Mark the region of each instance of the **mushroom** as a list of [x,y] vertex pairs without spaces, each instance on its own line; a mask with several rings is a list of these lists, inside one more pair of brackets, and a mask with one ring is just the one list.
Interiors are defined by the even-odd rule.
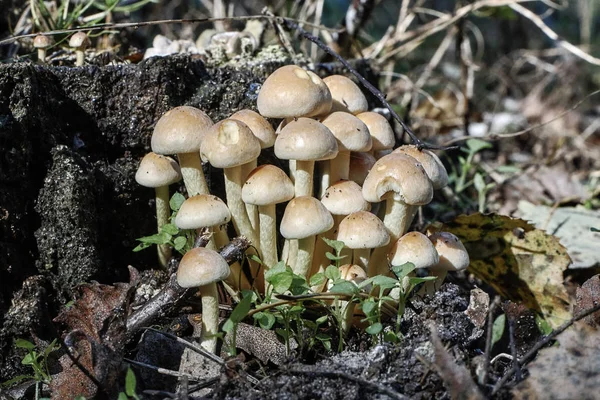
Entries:
[[425,282],[423,288],[418,292],[421,294],[433,294],[442,284],[449,270],[450,271],[458,271],[466,269],[470,263],[469,255],[466,249],[458,237],[449,232],[437,232],[429,235],[429,239],[434,246],[439,256],[439,262],[429,268],[430,276],[437,276],[436,280]]
[[228,206],[231,212],[234,226],[237,232],[249,239],[256,248],[260,248],[259,238],[254,231],[248,217],[241,193],[244,180],[241,175],[242,165],[247,163],[257,158],[261,150],[259,141],[246,124],[237,120],[227,119],[214,125],[206,134],[201,145],[201,156],[206,159],[215,167],[224,169],[225,187]]
[[51,36],[43,35],[39,35],[35,36],[33,43],[33,47],[37,49],[37,53],[38,61],[43,64],[46,62],[46,52],[49,47],[53,44],[53,40]]
[[280,228],[281,233],[284,238],[298,241],[298,248],[295,260],[291,260],[290,265],[295,274],[306,277],[310,269],[315,245],[315,236],[330,229],[333,225],[333,217],[320,201],[310,196],[297,197],[290,201],[286,207],[281,223]]
[[[390,239],[393,244],[405,232],[406,221],[408,217],[408,206],[426,204],[432,200],[433,190],[431,183],[420,163],[410,156],[399,154],[390,154],[378,160],[369,173],[363,185],[363,197],[369,202],[379,202],[385,199],[386,209],[383,221],[390,235]],[[382,273],[387,275],[387,246],[373,250],[369,264],[369,275],[373,276]]]
[[386,118],[379,113],[367,111],[356,115],[356,117],[362,121],[367,127],[370,133],[373,143],[371,150],[372,154],[393,148],[395,144],[395,136],[392,127]]
[[294,196],[294,185],[284,171],[273,165],[266,164],[260,166],[251,172],[242,188],[242,198],[245,203],[258,205],[260,237],[260,244],[262,256],[262,260],[266,270],[275,265],[278,261],[277,254],[277,240],[275,206],[276,204],[291,200]]
[[338,154],[338,145],[336,139],[328,128],[317,121],[307,118],[300,118],[287,124],[281,131],[276,139],[274,147],[275,154],[279,159],[290,160],[295,160],[295,171],[294,176],[296,197],[303,196],[310,196],[313,192],[313,180],[314,164],[316,160],[325,160],[333,158]]
[[170,110],[159,119],[154,129],[151,141],[152,150],[159,154],[177,154],[181,168],[184,182],[189,196],[200,194],[209,194],[209,189],[205,179],[199,154],[200,146],[204,136],[213,124],[212,120],[202,111],[196,108],[188,106],[179,106]]
[[[352,283],[357,286],[362,282],[367,279],[367,275],[364,269],[358,265],[350,264],[341,265],[339,269],[341,276],[341,278]],[[352,325],[353,316],[354,316],[355,303],[351,301],[345,301],[339,300],[336,301],[341,313],[341,329],[344,334],[348,333]]]
[[206,248],[198,247],[190,250],[181,259],[177,272],[177,282],[181,287],[186,288],[199,287],[199,291],[201,295],[202,309],[202,321],[201,346],[208,351],[212,353],[216,353],[217,343],[218,323],[219,310],[218,303],[218,293],[216,283],[227,278],[230,274],[230,270],[229,266],[223,257],[215,251]]
[[85,61],[85,50],[90,44],[90,40],[87,34],[83,31],[79,31],[72,35],[69,41],[69,46],[75,50],[76,54],[76,66],[83,66]]
[[368,271],[369,265],[370,250],[388,245],[390,240],[390,236],[382,221],[373,214],[367,211],[360,211],[351,214],[346,217],[340,222],[337,236],[337,240],[344,242],[345,246],[353,250],[353,256],[352,263],[360,266],[364,269]]
[[312,72],[303,69],[295,65],[287,65],[276,70],[266,79],[261,88],[257,100],[257,107],[260,114],[265,117],[272,118],[310,117],[329,113],[331,108],[332,100],[329,90],[321,78]]
[[353,114],[358,114],[368,110],[368,103],[366,98],[358,86],[350,79],[341,75],[332,75],[322,79],[329,89],[333,101],[332,104],[331,112],[342,111]]
[[369,153],[365,152],[352,152],[350,156],[349,180],[351,180],[362,186],[369,172],[372,168],[376,161],[375,157]]
[[[151,187],[155,189],[157,228],[159,233],[162,226],[167,224],[170,216],[169,195],[169,185],[180,181],[182,177],[179,165],[171,158],[150,152],[141,161],[135,176],[136,183],[146,187]],[[171,256],[171,248],[167,245],[158,245],[158,256],[161,267],[165,268]]]
[[395,242],[389,255],[391,265],[399,266],[409,262],[415,265],[416,268],[429,268],[439,263],[439,256],[434,246],[427,236],[419,232],[409,232],[401,237]]

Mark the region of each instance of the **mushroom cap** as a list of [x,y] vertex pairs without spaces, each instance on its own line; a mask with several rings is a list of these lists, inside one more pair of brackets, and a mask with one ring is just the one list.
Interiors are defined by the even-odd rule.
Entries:
[[88,36],[85,32],[81,31],[75,33],[70,37],[69,44],[70,47],[83,50],[84,49],[89,45],[90,41],[89,37]]
[[390,154],[383,157],[377,161],[367,176],[363,185],[363,196],[367,201],[374,202],[378,202],[383,200],[387,193],[392,192],[403,202],[410,205],[423,205],[429,203],[433,197],[433,188],[431,182],[422,166],[412,157],[402,154]]
[[213,124],[212,120],[202,111],[194,107],[188,106],[179,106],[170,110],[159,119],[155,126],[151,140],[151,146],[153,151],[159,154],[173,154],[198,152],[204,136],[209,129]]
[[390,239],[389,234],[382,221],[375,215],[367,211],[360,211],[351,214],[346,217],[340,222],[337,235],[337,240],[342,241],[349,249],[369,249],[381,247],[387,245]]
[[262,206],[281,203],[289,200],[293,198],[295,193],[294,185],[290,179],[283,170],[273,165],[265,164],[254,169],[248,176],[242,188],[242,199],[245,203]]
[[232,119],[226,119],[212,126],[204,137],[201,146],[201,152],[202,158],[209,161],[211,165],[217,168],[231,168],[245,164],[257,158],[260,154],[261,149],[259,140],[254,135],[248,126],[244,123],[240,121]]
[[392,151],[395,153],[399,153],[409,155],[421,163],[433,185],[434,190],[440,189],[444,187],[448,184],[448,177],[447,172],[443,164],[436,154],[428,150],[419,150],[415,145],[404,145]]
[[243,122],[248,126],[259,141],[262,149],[271,147],[274,145],[276,137],[275,131],[269,122],[259,114],[251,110],[241,110],[230,116],[230,119],[234,119]]
[[368,128],[365,123],[353,115],[345,112],[338,111],[330,114],[321,121],[334,135],[338,142],[338,149],[340,152],[345,151],[356,151],[358,152],[371,150],[372,144],[372,140]]
[[436,265],[439,261],[439,256],[434,246],[427,236],[419,232],[409,232],[397,240],[394,244],[388,256],[390,260],[391,265],[402,265],[408,262],[413,263],[416,268],[428,268]]
[[325,78],[323,80],[329,89],[333,102],[331,112],[340,111],[344,111],[354,114],[358,114],[368,110],[368,103],[366,97],[357,85],[350,79],[341,75],[333,75]]
[[50,36],[41,34],[34,37],[33,44],[34,48],[39,49],[44,49],[50,47],[53,43],[53,38]]
[[376,158],[369,153],[363,152],[352,152],[350,158],[349,179],[355,182],[360,185],[363,185],[367,175],[372,168],[376,162]]
[[227,206],[221,199],[216,196],[204,194],[199,194],[186,199],[182,204],[176,216],[175,221],[176,226],[181,229],[196,229],[221,225],[228,223],[231,218],[231,213]]
[[308,118],[300,118],[289,122],[280,132],[277,136],[274,147],[275,154],[279,159],[311,161],[333,159],[338,153],[338,145],[336,139],[328,128],[319,122]]
[[340,265],[339,270],[342,277],[340,278],[358,285],[364,281],[368,278],[367,274],[363,268],[358,265],[352,264],[345,264],[341,266]]
[[142,186],[155,188],[157,187],[166,186],[177,182],[182,179],[180,168],[176,161],[169,157],[168,157],[151,152],[144,156],[144,157],[141,161],[135,176],[136,182]]
[[370,132],[373,143],[372,148],[373,151],[377,151],[394,148],[395,142],[395,136],[392,127],[386,118],[381,114],[374,112],[364,112],[355,116],[359,119],[364,122]]
[[336,215],[347,215],[359,211],[369,210],[370,204],[363,198],[361,187],[353,181],[347,180],[349,181],[339,181],[329,187],[325,192],[321,200],[322,204],[328,209],[331,214]]
[[439,262],[435,267],[450,271],[457,271],[465,269],[469,266],[470,262],[468,252],[458,237],[451,233],[447,232],[437,232],[429,235],[429,239],[435,247],[439,255]]
[[332,215],[319,200],[309,196],[301,196],[293,199],[286,206],[280,227],[280,231],[283,237],[287,239],[301,239],[316,235],[326,231],[332,228],[334,223]]
[[257,98],[257,108],[262,116],[271,118],[308,117],[325,114],[330,111],[332,102],[331,94],[322,79],[311,71],[307,71],[295,65],[289,65],[280,68],[273,72],[264,82]]
[[177,272],[177,283],[184,288],[198,287],[221,281],[227,278],[230,273],[230,269],[225,259],[218,252],[202,247],[198,247],[190,250],[182,257]]

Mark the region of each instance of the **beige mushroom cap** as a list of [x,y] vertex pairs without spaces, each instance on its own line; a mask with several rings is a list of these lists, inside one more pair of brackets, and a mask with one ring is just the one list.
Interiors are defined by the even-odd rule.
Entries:
[[290,179],[283,170],[273,165],[265,164],[256,168],[249,174],[245,183],[242,188],[242,199],[245,203],[262,206],[281,203],[289,200],[293,198],[295,193],[294,185]]
[[259,93],[257,100],[257,108],[262,116],[271,118],[308,117],[320,115],[328,113],[331,109],[332,99],[329,90],[321,78],[312,72],[293,65],[288,65],[278,69],[266,79]]
[[454,234],[447,232],[438,232],[430,235],[429,239],[435,247],[439,255],[439,262],[436,267],[449,271],[456,271],[466,269],[470,263],[469,255],[461,241]]
[[155,188],[158,187],[170,185],[179,181],[182,179],[181,171],[179,166],[176,161],[169,157],[168,157],[151,152],[144,156],[139,166],[135,176],[136,182],[142,186]]
[[333,101],[331,112],[340,111],[349,112],[353,114],[358,114],[368,110],[368,103],[365,96],[357,85],[350,79],[341,75],[333,75],[325,78],[323,80],[331,93]]
[[225,259],[218,252],[205,248],[200,247],[192,249],[185,254],[181,260],[177,272],[177,283],[184,288],[198,287],[221,281],[227,278],[230,273],[230,269]]
[[390,260],[391,265],[399,266],[409,262],[415,265],[416,268],[426,268],[434,266],[439,262],[439,256],[434,246],[427,236],[419,232],[409,232],[397,240],[388,256]]
[[376,158],[369,153],[361,152],[351,152],[350,158],[349,179],[359,184],[359,185],[363,185],[367,175],[372,168],[376,162]]
[[319,200],[309,196],[301,196],[293,199],[287,205],[281,222],[280,231],[282,236],[287,239],[302,239],[322,233],[332,228],[334,223],[332,215]]
[[363,198],[361,186],[354,182],[349,180],[337,182],[328,188],[321,199],[322,204],[328,209],[331,214],[336,215],[347,215],[355,212],[367,210],[370,208],[370,204]]
[[337,240],[342,241],[349,249],[371,249],[388,245],[390,238],[389,234],[382,221],[375,215],[367,211],[360,211],[350,214],[341,221],[338,229]]
[[198,152],[203,138],[206,133],[213,124],[212,120],[202,111],[196,108],[188,106],[179,106],[170,110],[159,119],[155,126],[151,141],[151,146],[153,151],[159,154],[173,154]]
[[374,112],[364,112],[355,116],[365,123],[371,135],[373,141],[372,150],[375,151],[379,151],[393,148],[395,144],[395,136],[392,127],[386,118],[381,114]]
[[221,225],[228,223],[231,218],[231,213],[227,206],[221,199],[216,196],[203,194],[199,194],[186,199],[182,204],[175,219],[176,226],[181,229],[196,229]]
[[345,112],[335,112],[330,114],[322,120],[322,124],[329,128],[337,140],[339,151],[355,151],[360,152],[370,150],[372,146],[372,139],[368,129],[364,122],[353,115]]
[[81,31],[74,33],[70,38],[69,43],[69,47],[75,48],[80,50],[84,50],[90,43],[90,40],[88,36],[85,32]]
[[422,166],[412,157],[402,154],[390,154],[383,157],[377,161],[367,176],[363,185],[363,196],[367,201],[374,202],[379,202],[383,200],[385,195],[390,192],[397,194],[404,203],[411,205],[423,205],[429,203],[433,197],[433,188],[431,182]]
[[368,278],[367,274],[363,268],[358,265],[352,264],[345,264],[341,266],[340,265],[339,270],[342,277],[340,278],[358,285],[364,281]]
[[34,37],[33,44],[34,48],[39,49],[45,49],[49,47],[53,44],[53,39],[51,36],[45,35],[41,35],[41,34]]
[[241,110],[230,116],[230,119],[234,119],[243,122],[248,126],[259,141],[262,149],[271,147],[274,145],[276,137],[275,131],[269,122],[259,114],[251,110]]
[[212,126],[206,134],[201,145],[201,152],[202,158],[209,161],[211,165],[217,168],[229,168],[239,166],[249,162],[255,159],[259,156],[261,150],[260,143],[246,124],[240,121],[232,119],[226,119]]
[[436,154],[428,150],[419,150],[415,145],[404,145],[394,150],[393,153],[399,153],[409,155],[421,163],[433,185],[434,190],[440,189],[446,186],[448,182],[448,177],[447,172],[441,161]]
[[277,137],[275,142],[274,149],[275,154],[279,159],[290,160],[300,160],[304,161],[333,159],[338,153],[338,145],[336,139],[328,128],[319,122],[308,118],[299,118],[288,123],[281,131]]

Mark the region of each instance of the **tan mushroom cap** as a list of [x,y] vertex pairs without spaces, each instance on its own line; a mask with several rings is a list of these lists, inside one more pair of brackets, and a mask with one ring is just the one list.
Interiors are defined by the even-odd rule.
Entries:
[[423,205],[429,203],[433,197],[433,188],[431,182],[422,166],[412,157],[402,154],[390,154],[383,157],[377,161],[367,176],[363,185],[363,196],[367,201],[374,202],[379,202],[383,200],[385,195],[390,192],[396,193],[404,203],[411,205]]
[[364,112],[355,116],[365,123],[371,135],[373,142],[372,149],[370,150],[377,151],[384,150],[393,148],[395,144],[395,136],[392,127],[386,118],[381,114],[374,112]]
[[363,198],[361,186],[354,182],[349,180],[337,182],[328,188],[321,199],[322,204],[328,209],[331,214],[336,215],[347,215],[355,212],[368,210],[370,208],[370,204]]
[[245,183],[242,188],[242,199],[245,203],[262,206],[281,203],[289,200],[293,198],[295,193],[294,185],[290,179],[283,170],[273,165],[266,164],[258,167],[249,174]]
[[221,199],[216,196],[203,194],[199,194],[186,199],[182,204],[175,219],[176,226],[181,229],[197,229],[205,227],[210,227],[222,225],[228,223],[231,218],[231,213],[227,206]]
[[199,152],[203,137],[213,124],[212,120],[202,111],[194,107],[188,106],[179,106],[170,110],[159,119],[155,126],[151,141],[151,146],[153,151],[159,154],[174,154]]
[[337,240],[342,241],[349,249],[371,249],[388,245],[390,238],[389,234],[382,221],[375,215],[367,211],[360,211],[350,214],[341,221],[338,229]]
[[301,196],[293,199],[287,205],[281,222],[280,231],[282,236],[287,239],[302,239],[322,233],[332,228],[334,223],[332,215],[319,200],[309,196]]
[[176,161],[169,157],[168,157],[151,152],[144,156],[139,166],[135,176],[136,182],[142,186],[155,188],[158,187],[170,185],[179,181],[182,179],[181,171],[179,166]]
[[429,239],[435,247],[439,255],[439,262],[435,267],[450,271],[456,271],[466,269],[470,263],[468,252],[458,237],[451,233],[447,232],[437,232],[429,235]]
[[419,150],[415,145],[404,145],[394,150],[393,153],[399,153],[409,155],[418,161],[423,167],[432,183],[435,190],[440,189],[446,186],[448,182],[448,177],[447,172],[441,161],[436,154],[428,150]]
[[359,184],[359,185],[363,185],[367,175],[377,161],[375,157],[369,153],[361,152],[352,152],[350,156],[350,160],[349,179]]
[[218,252],[205,248],[200,247],[192,249],[185,254],[181,260],[177,272],[177,283],[184,288],[198,287],[221,281],[227,278],[230,273],[230,269],[225,259]]
[[345,112],[335,112],[330,114],[320,122],[327,127],[328,127],[338,141],[338,151],[354,151],[361,152],[370,150],[372,146],[372,140],[368,128],[365,123],[353,115]]
[[439,256],[434,246],[427,236],[419,232],[409,232],[397,240],[388,256],[390,260],[391,265],[399,266],[409,262],[415,265],[416,268],[426,268],[434,266],[439,262]]
[[300,118],[290,122],[283,128],[277,137],[275,142],[274,149],[275,154],[279,159],[308,161],[317,160],[325,160],[334,158],[338,152],[338,145],[336,139],[328,128],[319,122],[308,118]]
[[262,116],[271,118],[308,117],[326,114],[330,111],[332,102],[331,94],[322,79],[313,73],[292,64],[278,69],[266,79],[259,93],[257,100],[257,108]]
[[331,93],[333,101],[331,112],[340,111],[348,112],[352,114],[358,114],[368,110],[368,103],[365,96],[357,85],[350,79],[341,75],[333,75],[325,78],[323,80]]
[[41,35],[41,34],[34,37],[33,44],[34,48],[39,49],[45,49],[49,47],[53,44],[53,40],[51,36],[45,35]]
[[209,161],[211,165],[217,168],[229,168],[239,166],[249,162],[255,159],[259,156],[261,150],[260,143],[246,124],[240,121],[232,119],[226,119],[212,126],[206,134],[201,145],[201,152],[202,158]]
[[368,278],[367,274],[363,268],[358,265],[352,264],[345,264],[341,266],[340,265],[339,270],[342,277],[340,278],[358,285],[364,281]]
[[85,32],[79,31],[81,32],[77,32],[70,37],[69,44],[70,47],[82,50],[86,48],[89,45],[90,41],[88,36]]
[[271,147],[274,145],[276,137],[275,131],[269,122],[259,114],[251,110],[241,110],[230,116],[230,119],[234,119],[243,122],[248,126],[259,141],[262,149]]

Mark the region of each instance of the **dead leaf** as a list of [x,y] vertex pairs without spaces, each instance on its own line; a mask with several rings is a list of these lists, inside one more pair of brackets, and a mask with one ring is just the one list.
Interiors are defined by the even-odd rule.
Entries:
[[568,294],[563,283],[563,273],[568,267],[571,261],[569,256],[556,237],[547,234],[522,220],[494,214],[485,215],[477,213],[469,216],[463,215],[446,224],[435,224],[429,227],[429,231],[447,231],[456,235],[465,245],[471,260],[469,271],[490,285],[501,295],[510,300],[523,303],[528,307],[542,313],[554,328],[571,318]]
[[600,346],[600,331],[590,327],[583,322],[579,322],[558,336],[559,347],[555,346],[541,350],[535,360],[528,367],[531,376],[516,387],[513,392],[516,399],[540,400],[569,399],[598,399],[600,395],[600,354],[598,350]]
[[[274,331],[266,330],[244,323],[238,323],[235,340],[236,347],[259,359],[264,363],[271,362],[276,365],[283,365],[289,358],[286,354],[286,346],[278,339],[277,335]],[[299,346],[293,338],[290,341],[290,349],[294,350]],[[225,338],[225,343],[231,343],[233,339],[232,335],[228,333]]]
[[[79,364],[92,374],[101,385],[104,395],[116,399],[117,379],[121,369],[122,355],[125,343],[126,320],[130,310],[129,304],[133,296],[137,279],[137,271],[130,267],[130,283],[117,283],[111,286],[97,283],[86,284],[79,286],[80,296],[72,306],[62,311],[53,321],[66,326],[64,341],[77,359]],[[61,372],[54,376],[50,384],[53,399],[66,399],[81,395],[87,398],[94,398],[99,395],[98,388],[71,359],[68,355],[64,354],[59,360]]]
[[[576,289],[576,302],[574,311],[576,314],[588,309],[595,307],[600,301],[600,279],[599,275],[595,275],[583,283],[582,287]],[[589,315],[583,319],[588,325],[595,327],[600,326],[600,311],[596,312],[596,313]]]
[[467,310],[465,310],[465,313],[476,327],[480,329],[485,325],[489,309],[490,299],[488,294],[479,288],[471,289],[469,304]]

